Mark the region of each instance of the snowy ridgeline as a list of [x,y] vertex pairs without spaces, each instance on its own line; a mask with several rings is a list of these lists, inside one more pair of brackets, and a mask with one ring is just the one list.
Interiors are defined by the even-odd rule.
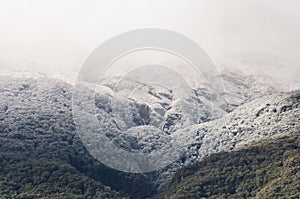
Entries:
[[[212,96],[207,89],[187,89],[184,94],[179,94],[168,88],[154,84],[150,85],[130,79],[123,80],[122,84],[116,86],[115,80],[105,80],[97,88],[95,100],[95,114],[103,129],[111,129],[105,132],[107,137],[116,145],[128,151],[142,151],[149,154],[155,149],[160,147],[171,140],[186,149],[181,157],[174,163],[161,171],[158,183],[164,183],[177,168],[194,162],[213,153],[232,150],[249,145],[260,140],[283,134],[292,130],[299,130],[299,113],[300,91],[282,93],[282,89],[273,82],[269,84],[259,81],[255,81],[255,77],[242,77],[231,72],[221,74],[225,85],[225,90],[223,94],[228,104],[215,103],[216,96]],[[62,139],[56,141],[66,140],[71,143],[75,133],[75,127],[72,117],[72,87],[65,83],[49,79],[40,79],[0,77],[0,127],[1,137],[18,140],[15,144],[20,144],[21,139],[53,139],[52,134],[59,132]]]

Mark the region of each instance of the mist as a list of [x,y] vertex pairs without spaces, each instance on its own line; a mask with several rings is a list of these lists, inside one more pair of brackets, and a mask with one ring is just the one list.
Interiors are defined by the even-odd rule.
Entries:
[[145,27],[171,29],[185,35],[197,42],[208,54],[218,67],[225,65],[229,67],[236,68],[252,73],[267,74],[277,79],[299,87],[300,72],[299,65],[300,39],[300,14],[298,10],[300,6],[300,2],[296,0],[254,0],[236,1],[232,0],[222,1],[201,1],[197,0],[185,1],[174,0],[170,1],[125,0],[101,1],[40,1],[36,0],[22,1],[6,1],[0,0],[0,22],[1,26],[0,37],[0,71],[12,71],[22,73],[37,73],[66,80],[73,84],[81,66],[90,53],[100,44],[113,36],[126,31]]

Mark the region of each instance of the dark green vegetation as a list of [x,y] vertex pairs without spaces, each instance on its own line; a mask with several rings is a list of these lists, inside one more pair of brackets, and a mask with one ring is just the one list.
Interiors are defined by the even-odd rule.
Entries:
[[122,198],[131,195],[135,198],[143,197],[150,192],[145,189],[150,187],[146,185],[144,177],[140,175],[130,175],[110,169],[102,165],[92,157],[88,153],[76,137],[69,146],[68,141],[59,141],[35,142],[30,144],[26,141],[20,145],[17,140],[14,142],[6,140],[4,143],[1,138],[0,167],[0,192],[1,198],[22,198],[26,199],[33,198]]
[[[130,194],[137,198],[141,193],[143,197],[150,192],[145,189],[150,187],[146,183],[144,177],[140,175],[130,175],[107,168],[101,164],[90,155],[82,145],[79,139],[65,132],[64,137],[62,134],[54,135],[49,135],[48,139],[42,140],[30,138],[20,134],[15,134],[20,138],[0,138],[0,188],[0,192],[1,198],[52,198],[120,198],[120,196],[127,196]],[[111,189],[117,189],[120,193],[118,194]]]
[[[18,139],[1,139],[0,145],[1,149],[0,156],[0,192],[1,198],[21,198],[25,199],[36,198],[120,198],[124,197],[143,198],[153,193],[145,177],[138,175],[129,175],[109,169],[94,160],[86,151],[78,139],[67,134],[62,137],[52,137],[46,142],[23,139],[21,144]],[[160,195],[153,198],[168,198],[180,199],[193,198],[197,199],[202,197],[209,198],[300,198],[300,133],[295,133],[267,142],[263,142],[249,148],[233,152],[215,154],[197,163],[179,170],[166,190]],[[105,186],[103,182],[113,187]]]
[[296,199],[300,198],[300,131],[274,140],[260,143],[245,149],[228,153],[221,153],[212,155],[199,162],[187,167],[178,170],[171,183],[164,192],[155,198],[175,199],[202,198],[285,198]]

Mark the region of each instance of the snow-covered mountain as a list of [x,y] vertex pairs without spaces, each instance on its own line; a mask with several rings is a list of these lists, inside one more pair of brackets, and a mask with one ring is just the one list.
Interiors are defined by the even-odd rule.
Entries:
[[232,69],[227,66],[222,66],[218,75],[223,81],[224,85],[224,93],[222,93],[227,103],[228,111],[232,111],[237,107],[242,104],[261,97],[272,94],[289,91],[289,86],[286,84],[284,84],[269,76],[258,74],[247,74],[244,70]]
[[[224,95],[228,104],[219,104],[217,107],[214,103],[218,96],[213,95],[205,88],[193,88],[187,87],[182,91],[158,84],[148,83],[129,78],[108,78],[101,80],[96,89],[95,102],[95,114],[103,129],[109,126],[110,131],[105,131],[108,138],[112,140],[114,144],[128,151],[141,151],[145,153],[150,153],[156,148],[161,147],[171,140],[184,147],[184,152],[177,161],[158,172],[156,182],[163,184],[171,177],[174,171],[184,165],[192,163],[216,152],[234,150],[246,146],[262,139],[268,139],[300,127],[300,113],[299,109],[300,97],[300,91],[284,92],[284,87],[272,79],[264,77],[251,76],[226,70],[220,74],[224,82],[225,92],[218,95]],[[59,131],[70,143],[75,132],[75,127],[72,120],[71,91],[72,87],[65,83],[50,79],[13,78],[0,76],[0,129],[1,135],[13,138],[23,137],[29,139],[46,136],[51,130]]]
[[300,128],[300,113],[299,109],[300,97],[300,91],[295,91],[295,92],[276,94],[271,95],[260,98],[244,104],[240,106],[233,111],[222,118],[209,122],[192,126],[185,129],[174,134],[174,138],[180,142],[184,141],[188,146],[189,150],[185,157],[188,164],[192,161],[200,159],[212,153],[223,151],[228,151],[247,146],[262,139],[272,138],[274,136]]
[[[211,121],[219,123],[230,116],[226,115],[234,110],[234,114],[249,116],[249,110],[242,112],[240,111],[241,107],[249,106],[253,106],[250,102],[254,100],[264,100],[260,97],[272,95],[278,96],[283,91],[284,87],[268,77],[260,76],[247,76],[246,74],[225,69],[216,78],[222,77],[225,89],[223,93],[211,94],[207,87],[196,88],[186,87],[180,91],[158,84],[153,84],[130,78],[115,77],[102,79],[97,87],[96,100],[96,111],[98,119],[104,129],[107,123],[114,130],[107,133],[108,136],[121,145],[136,146],[140,140],[135,137],[130,137],[129,132],[135,134],[142,129],[150,126],[157,130],[150,131],[161,137],[161,143],[165,143],[166,135],[177,135],[185,129],[183,135],[190,139],[189,142],[194,141],[189,135],[190,130],[199,124],[211,125]],[[214,102],[218,100],[218,95],[224,96],[225,100],[220,106],[216,106]],[[245,124],[238,125],[240,128],[254,122],[249,122]],[[263,104],[263,101],[258,101],[254,107],[257,108],[257,104]],[[229,124],[233,121],[225,121]],[[274,101],[277,98],[271,97]],[[188,143],[187,139],[183,143]],[[181,91],[185,94],[180,94]],[[219,129],[218,132],[223,129]]]

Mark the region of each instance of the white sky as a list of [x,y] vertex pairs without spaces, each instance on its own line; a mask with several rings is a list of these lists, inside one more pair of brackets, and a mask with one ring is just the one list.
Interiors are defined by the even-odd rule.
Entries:
[[19,71],[27,70],[45,73],[51,75],[63,74],[74,79],[83,62],[91,52],[104,41],[122,32],[145,27],[162,28],[173,30],[188,36],[202,46],[217,65],[227,65],[265,73],[269,73],[273,76],[290,81],[300,79],[299,61],[300,57],[300,0],[294,0],[208,0],[204,1],[198,0],[98,0],[93,1],[75,0],[26,0],[0,0],[0,69],[7,69]]

